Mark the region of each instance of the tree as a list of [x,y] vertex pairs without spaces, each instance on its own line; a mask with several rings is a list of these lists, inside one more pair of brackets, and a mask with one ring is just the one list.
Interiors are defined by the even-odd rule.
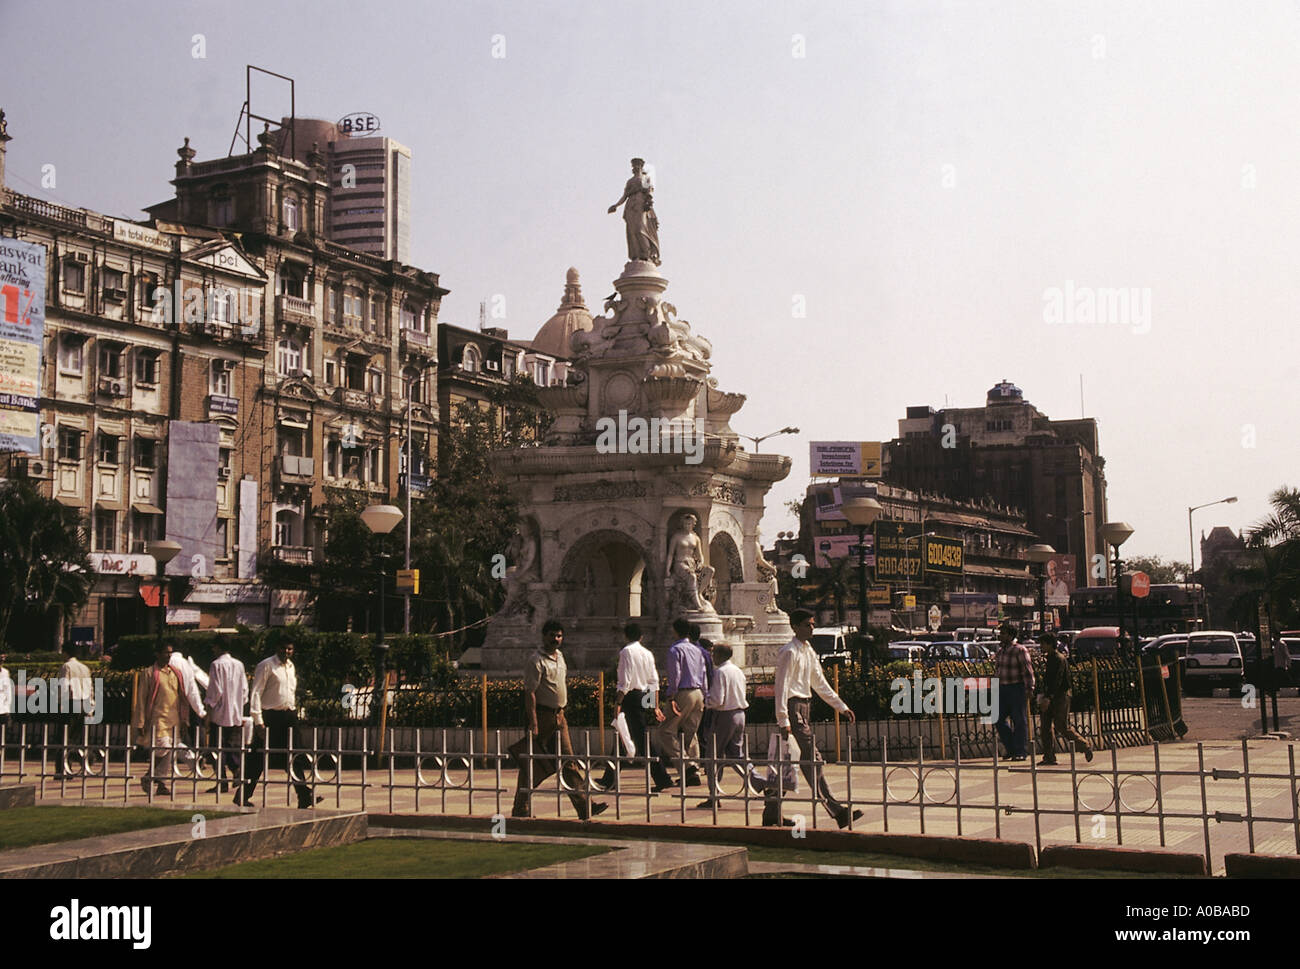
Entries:
[[1269,497],[1273,511],[1248,531],[1246,540],[1249,556],[1245,565],[1232,571],[1232,577],[1243,580],[1249,589],[1236,597],[1230,611],[1231,618],[1242,628],[1251,628],[1256,622],[1258,605],[1262,599],[1268,606],[1272,620],[1277,628],[1293,627],[1300,623],[1300,490],[1282,486]]
[[93,580],[84,522],[76,510],[41,496],[34,486],[23,477],[0,483],[0,642],[29,648],[47,641],[88,601]]
[[1152,584],[1173,584],[1186,582],[1191,570],[1187,563],[1175,560],[1167,561],[1159,556],[1133,556],[1122,561],[1127,571],[1142,571],[1148,575]]

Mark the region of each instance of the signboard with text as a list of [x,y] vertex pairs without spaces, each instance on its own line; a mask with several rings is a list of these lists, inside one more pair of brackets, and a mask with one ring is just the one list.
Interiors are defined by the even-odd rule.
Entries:
[[812,475],[881,477],[881,442],[872,442],[810,442],[810,466]]
[[954,575],[961,575],[963,571],[963,561],[964,547],[961,540],[935,536],[925,536],[922,540],[924,544],[924,554],[923,561],[925,574]]
[[[859,544],[857,535],[846,535],[822,536],[814,539],[815,555],[814,565],[819,568],[829,568],[833,561],[848,557],[856,567],[859,557]],[[866,537],[866,547],[865,554],[867,568],[873,567],[875,563],[873,538],[869,533]]]
[[0,237],[0,451],[40,454],[39,388],[45,311],[46,250],[44,245]]
[[1076,580],[1075,565],[1075,556],[1071,554],[1057,554],[1046,562],[1046,580],[1044,586],[1045,604],[1051,606],[1068,606],[1071,593],[1074,589]]
[[877,581],[900,579],[918,580],[921,575],[921,559],[918,539],[921,532],[921,522],[878,521],[875,526],[876,568]]

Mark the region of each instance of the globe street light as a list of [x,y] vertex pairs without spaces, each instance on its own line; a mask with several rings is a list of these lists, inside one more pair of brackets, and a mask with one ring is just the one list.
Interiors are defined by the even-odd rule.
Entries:
[[1046,631],[1045,595],[1046,563],[1055,556],[1056,552],[1052,546],[1040,543],[1030,546],[1027,550],[1027,556],[1030,562],[1039,565],[1038,586],[1039,584],[1038,607],[1040,622],[1040,632]]
[[162,644],[165,624],[164,583],[164,571],[167,564],[181,552],[182,547],[179,543],[172,541],[152,541],[145,544],[145,552],[155,559],[158,594],[158,620],[156,646],[160,649]]
[[377,634],[373,649],[375,672],[375,687],[379,700],[378,704],[380,732],[378,751],[382,754],[384,725],[386,717],[386,653],[388,648],[384,641],[385,633],[385,573],[387,556],[383,537],[392,531],[403,518],[403,512],[395,506],[387,504],[376,504],[366,507],[361,514],[362,521],[372,533],[379,535],[379,601]]
[[[1119,622],[1119,630],[1122,637],[1124,633],[1124,608],[1121,587],[1122,564],[1119,552],[1120,546],[1134,533],[1134,529],[1125,522],[1105,522],[1102,527],[1102,536],[1105,543],[1113,547],[1114,553],[1114,559],[1113,564],[1115,577],[1116,605]],[[1136,648],[1136,629],[1135,640],[1133,644]]]
[[867,625],[867,606],[865,541],[867,529],[879,519],[883,511],[881,504],[873,498],[859,496],[847,499],[842,504],[842,512],[849,523],[858,528],[859,542],[859,663],[864,650],[863,641],[864,631]]
[[[1218,501],[1188,507],[1189,533],[1189,582],[1195,571],[1195,550],[1192,523],[1192,514],[1195,510],[1220,504],[1236,503],[1238,499],[1235,495]],[[1199,627],[1199,601],[1193,593],[1193,631]],[[1204,593],[1204,582],[1201,582],[1202,594]],[[1207,607],[1207,625],[1208,623],[1208,605]]]

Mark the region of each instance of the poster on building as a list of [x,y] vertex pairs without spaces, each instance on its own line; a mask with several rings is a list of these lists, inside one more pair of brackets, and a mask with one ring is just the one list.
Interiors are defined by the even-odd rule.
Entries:
[[[857,535],[820,536],[814,539],[815,553],[814,565],[819,568],[829,568],[833,561],[848,557],[854,565],[858,564],[859,552]],[[866,537],[866,564],[870,569],[875,563],[873,536],[869,534]]]
[[812,475],[827,475],[862,476],[876,478],[881,477],[881,442],[810,442],[810,466]]
[[963,572],[963,561],[964,547],[961,540],[935,536],[925,536],[922,540],[925,546],[923,560],[925,574],[960,576]]
[[921,576],[921,557],[919,549],[921,522],[878,521],[875,526],[876,578],[881,582],[897,579],[917,581]]
[[834,484],[824,483],[815,485],[810,489],[815,505],[815,520],[820,521],[845,521],[842,502],[857,497],[877,498],[877,487],[873,484],[864,484],[856,482],[844,482]]
[[1071,554],[1057,554],[1046,562],[1046,581],[1044,587],[1045,604],[1051,606],[1069,606],[1070,596],[1076,585],[1075,564],[1075,556]]
[[0,237],[0,451],[40,454],[39,386],[45,310],[46,249],[44,245]]

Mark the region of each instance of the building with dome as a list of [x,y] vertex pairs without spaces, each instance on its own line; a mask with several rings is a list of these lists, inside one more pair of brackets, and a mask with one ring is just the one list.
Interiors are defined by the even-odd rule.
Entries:
[[584,302],[577,269],[571,266],[567,271],[563,298],[557,311],[539,330],[529,346],[535,352],[558,358],[572,357],[571,337],[578,331],[592,331],[593,319]]
[[1027,400],[1022,389],[1004,378],[988,390],[983,406],[934,408],[926,405],[908,407],[899,424],[899,435],[883,447],[883,480],[912,490],[967,501],[990,500],[1022,511],[1028,529],[1059,552],[1075,555],[1077,587],[1088,586],[1092,556],[1106,551],[1099,532],[1107,517],[1104,459],[1100,454],[1096,419],[1053,420]]

